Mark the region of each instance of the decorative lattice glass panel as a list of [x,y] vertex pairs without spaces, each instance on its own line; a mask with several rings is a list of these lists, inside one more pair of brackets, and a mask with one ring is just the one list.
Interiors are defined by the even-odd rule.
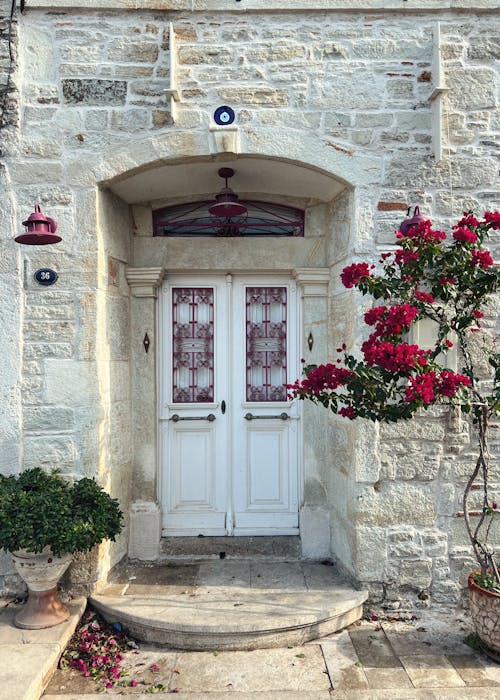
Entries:
[[246,291],[246,401],[265,402],[286,401],[287,359],[286,355],[287,291],[285,287],[249,287]]
[[172,293],[172,345],[173,349],[172,392],[173,402],[186,403],[214,402],[214,290],[210,288],[173,288]]

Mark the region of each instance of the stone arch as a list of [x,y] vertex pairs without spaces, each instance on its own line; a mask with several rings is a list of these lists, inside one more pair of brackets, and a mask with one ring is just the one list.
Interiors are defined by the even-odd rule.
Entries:
[[[338,236],[330,247],[338,249],[336,256],[326,255],[320,265],[294,270],[316,339],[314,361],[324,361],[332,326],[331,311],[337,304],[345,315],[354,318],[355,312],[349,297],[339,295],[331,281],[338,278],[337,262],[353,252],[356,235],[356,203],[365,189],[381,181],[383,161],[380,157],[354,152],[314,135],[286,129],[244,127],[201,131],[172,131],[134,141],[128,149],[114,148],[103,153],[95,165],[94,176],[105,200],[107,190],[112,190],[107,210],[123,206],[119,222],[125,221],[126,199],[119,201],[120,185],[159,171],[165,166],[184,166],[191,163],[210,163],[215,171],[219,164],[236,162],[240,159],[255,159],[256,165],[272,162],[309,175],[311,184],[329,179],[337,185],[336,193],[346,192],[342,205],[349,207],[344,230],[331,236]],[[131,289],[132,331],[134,338],[130,355],[133,396],[136,410],[141,418],[133,442],[132,474],[135,482],[132,492],[130,555],[156,559],[160,528],[160,514],[156,504],[157,480],[156,429],[158,419],[150,399],[155,393],[157,374],[153,358],[156,342],[156,300],[165,270],[165,261],[155,257],[128,266],[127,278]],[[332,500],[335,496],[324,494],[333,488],[334,479],[326,486],[329,457],[325,448],[317,449],[322,440],[314,438],[306,448],[309,473],[305,485],[306,508],[300,514],[307,543],[304,554],[315,559],[337,554],[351,571],[353,545],[348,515],[343,505]],[[358,426],[348,426],[349,435],[339,440],[339,444],[348,443],[348,458],[355,465],[357,458]],[[325,435],[328,430],[328,417],[326,413],[308,419],[311,436]],[[334,530],[341,533],[342,546],[332,549],[330,533]],[[147,331],[153,352],[145,355],[141,342]],[[329,229],[341,228],[337,222],[332,222]],[[111,225],[110,229],[123,231],[123,227]],[[341,238],[345,239],[345,247],[340,251]],[[339,448],[339,461],[345,457]],[[106,235],[102,228],[98,236]],[[131,426],[136,425],[132,415]]]
[[181,131],[166,132],[157,136],[149,136],[133,142],[126,152],[123,147],[110,149],[102,154],[94,169],[96,181],[104,186],[166,163],[186,162],[192,159],[206,158],[216,160],[224,160],[229,155],[268,158],[296,164],[327,174],[352,187],[362,187],[380,182],[382,170],[382,157],[350,150],[318,136],[293,130],[270,128],[226,128],[201,132]]

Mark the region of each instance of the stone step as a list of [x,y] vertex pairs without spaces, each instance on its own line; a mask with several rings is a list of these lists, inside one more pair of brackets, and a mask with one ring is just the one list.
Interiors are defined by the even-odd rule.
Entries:
[[220,558],[259,559],[284,560],[298,560],[301,556],[301,542],[299,536],[265,536],[253,537],[249,536],[241,537],[218,537],[201,536],[197,537],[166,537],[161,539],[161,560],[180,559],[186,560]]
[[293,646],[333,633],[360,619],[367,592],[356,590],[341,578],[332,566],[306,562],[273,562],[220,560],[190,564],[172,564],[168,566],[141,567],[128,565],[121,573],[115,571],[113,583],[91,598],[91,603],[109,622],[122,624],[135,638],[172,648],[197,651],[238,650]]

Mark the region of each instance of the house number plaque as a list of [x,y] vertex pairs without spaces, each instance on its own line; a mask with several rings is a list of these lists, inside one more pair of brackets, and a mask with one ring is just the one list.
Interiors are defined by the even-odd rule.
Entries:
[[58,274],[54,270],[47,268],[37,270],[34,274],[34,279],[41,285],[45,286],[49,286],[55,283],[58,278]]

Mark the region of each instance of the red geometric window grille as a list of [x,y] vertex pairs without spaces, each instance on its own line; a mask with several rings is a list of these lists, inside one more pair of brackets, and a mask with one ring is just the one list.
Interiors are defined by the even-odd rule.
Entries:
[[173,322],[172,335],[173,355],[172,386],[173,402],[186,403],[214,402],[214,293],[212,288],[174,288],[172,294],[172,314]]
[[246,293],[246,400],[258,402],[286,401],[287,361],[286,350],[287,292],[285,287],[248,287]]

